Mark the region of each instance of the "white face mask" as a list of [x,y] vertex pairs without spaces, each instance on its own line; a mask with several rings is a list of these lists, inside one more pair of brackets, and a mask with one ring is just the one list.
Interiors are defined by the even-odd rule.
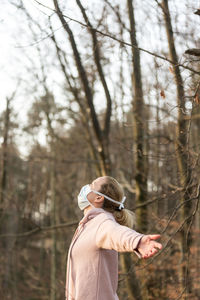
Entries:
[[78,196],[78,205],[81,210],[84,210],[87,206],[92,205],[89,201],[88,202],[87,196],[91,191],[89,184],[87,185],[86,185],[82,187]]
[[126,199],[124,196],[121,202],[116,201],[108,196],[96,191],[92,190],[91,189],[89,184],[88,184],[82,187],[80,192],[78,196],[78,205],[81,210],[83,210],[88,206],[93,206],[89,201],[87,198],[87,195],[91,192],[93,192],[104,197],[110,201],[118,205],[119,205],[118,210],[122,210],[124,207],[124,203]]

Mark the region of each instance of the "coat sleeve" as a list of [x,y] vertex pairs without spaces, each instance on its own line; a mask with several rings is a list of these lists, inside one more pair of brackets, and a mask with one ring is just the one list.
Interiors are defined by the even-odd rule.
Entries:
[[133,252],[133,251],[141,258],[140,254],[137,251],[137,247],[141,238],[143,237],[143,234],[141,234],[125,226],[123,226],[119,224],[115,221],[110,219],[107,219],[100,224],[97,230],[96,237],[96,244],[98,248],[108,249],[113,250],[115,250],[119,252]]

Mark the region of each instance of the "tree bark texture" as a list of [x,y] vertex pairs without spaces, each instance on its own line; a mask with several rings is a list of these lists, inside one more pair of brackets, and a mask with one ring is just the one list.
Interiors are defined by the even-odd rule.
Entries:
[[5,114],[4,131],[3,135],[2,152],[1,173],[2,171],[1,178],[0,197],[0,205],[3,206],[4,200],[4,196],[6,188],[7,178],[7,151],[8,137],[10,118],[10,106],[9,108],[10,103],[10,99],[7,98],[7,102]]
[[[135,272],[133,260],[132,259],[130,253],[125,253],[120,255],[120,259],[121,265],[123,270],[126,271],[127,276],[126,277],[126,285],[129,298],[127,299],[134,300],[142,300],[143,298],[142,296],[140,284]],[[129,273],[128,273],[130,270],[131,268],[131,272]]]
[[176,137],[176,147],[177,159],[180,182],[183,191],[181,195],[181,200],[183,204],[181,214],[181,221],[185,223],[183,227],[182,233],[182,265],[181,280],[183,284],[183,288],[187,287],[186,288],[189,294],[191,290],[191,282],[189,279],[187,286],[185,281],[188,276],[189,268],[186,267],[187,255],[191,242],[187,237],[188,224],[190,220],[188,218],[190,215],[192,206],[191,201],[186,201],[191,198],[191,172],[189,164],[189,154],[187,150],[187,121],[185,117],[185,99],[183,81],[180,71],[178,63],[178,59],[175,46],[172,26],[170,13],[168,5],[168,0],[162,0],[162,8],[164,16],[167,38],[168,42],[170,59],[174,62],[173,67],[174,79],[176,86],[176,94],[178,110],[178,115]]
[[[55,230],[53,230],[51,235],[52,235],[51,257],[51,285],[50,296],[50,300],[56,300],[56,288],[57,282],[56,278],[57,264],[56,254],[57,252],[56,248],[57,243],[57,239],[56,234],[57,234]],[[55,163],[54,159],[51,163],[50,185],[51,189],[51,226],[55,226],[56,224],[56,202],[55,183]]]
[[[137,43],[136,34],[136,27],[134,13],[134,9],[133,5],[132,0],[127,0],[129,17],[130,25],[130,36],[132,47],[133,73],[133,90],[134,94],[133,105],[134,145],[135,163],[135,172],[136,194],[136,201],[137,205],[140,205],[147,201],[147,177],[148,173],[147,148],[147,142],[145,139],[146,126],[145,123],[145,108],[143,94],[142,80],[141,75],[140,54]],[[145,232],[147,231],[147,219],[148,221],[147,212],[147,206],[141,206],[137,212],[137,226],[140,231]]]

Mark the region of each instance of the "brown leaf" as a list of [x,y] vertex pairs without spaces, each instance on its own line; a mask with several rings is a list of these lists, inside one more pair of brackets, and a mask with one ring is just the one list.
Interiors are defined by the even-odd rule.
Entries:
[[199,106],[200,102],[200,98],[198,94],[195,96],[194,102],[195,100],[196,104],[198,104]]
[[169,68],[169,71],[173,74],[174,74],[173,67],[171,65]]
[[161,90],[160,92],[160,96],[165,99],[166,98],[164,90]]

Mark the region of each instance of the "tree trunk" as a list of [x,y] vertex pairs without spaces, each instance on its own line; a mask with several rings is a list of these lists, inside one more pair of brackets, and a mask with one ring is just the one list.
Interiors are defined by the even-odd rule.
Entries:
[[[134,139],[135,171],[136,193],[136,201],[137,205],[141,205],[147,201],[147,176],[148,172],[147,149],[147,143],[145,140],[146,124],[144,123],[146,119],[145,116],[146,111],[144,103],[141,73],[140,58],[140,54],[138,48],[136,37],[136,28],[134,14],[134,10],[132,0],[127,0],[129,16],[130,26],[130,36],[132,47],[133,74],[133,88],[134,96],[133,103]],[[147,229],[148,224],[147,223],[148,218],[147,215],[147,206],[141,206],[137,212],[137,229],[145,233]]]
[[[57,245],[56,231],[54,230],[52,230],[52,234],[51,235],[52,239],[51,254],[51,283],[50,300],[56,300],[56,270],[57,266],[56,253],[56,243]],[[55,226],[56,224],[56,203],[55,184],[55,163],[54,158],[51,163],[50,185],[51,189],[51,226]]]
[[[49,103],[52,96],[49,92],[45,82],[45,75],[44,77],[44,88],[46,93],[42,100],[46,103],[44,103],[45,110],[44,110],[47,122],[48,129],[48,133],[50,138],[49,142],[50,144],[51,153],[50,170],[50,181],[51,201],[51,205],[50,220],[51,226],[55,226],[57,222],[58,216],[56,201],[56,167],[55,163],[56,159],[56,151],[55,147],[56,143],[55,134],[52,125],[52,121],[50,117],[51,108],[51,104]],[[52,230],[51,237],[51,263],[50,286],[50,300],[56,300],[57,296],[56,282],[57,266],[57,234],[55,230]],[[54,98],[52,98],[52,102],[54,102]]]
[[[158,138],[157,136],[156,147],[156,158],[157,156],[156,162],[155,179],[156,187],[156,191],[159,192],[160,182],[161,182],[160,171],[159,173],[160,167],[159,165],[160,161],[160,143],[161,139],[160,138],[160,134],[159,130],[157,130]],[[159,217],[164,215],[166,211],[166,201],[157,201],[156,204],[155,210],[157,214]],[[160,122],[160,96],[157,92],[156,97],[157,104],[156,111],[156,118],[157,128],[159,128]],[[158,65],[156,59],[155,60],[155,69],[156,89],[158,92],[159,88],[158,69]],[[164,208],[164,213],[163,210],[163,206]]]
[[[103,132],[104,138],[105,139],[107,140],[110,130],[110,121],[112,109],[112,102],[110,94],[105,76],[103,70],[102,66],[101,61],[100,49],[96,34],[96,32],[93,28],[92,25],[89,20],[85,10],[83,6],[82,5],[80,0],[76,0],[77,3],[81,11],[85,21],[88,25],[88,29],[91,34],[92,38],[93,46],[93,53],[94,59],[97,69],[99,75],[105,94],[105,95],[107,102],[107,107],[105,115],[104,124],[104,128]],[[107,146],[105,146],[106,148],[107,150]]]
[[0,197],[0,206],[2,206],[3,207],[5,191],[6,191],[7,175],[7,149],[8,137],[10,118],[10,110],[9,106],[10,102],[10,99],[7,98],[7,104],[5,114],[4,130],[2,148],[2,164],[1,168],[2,172],[1,178]]
[[88,122],[89,115],[87,110],[82,100],[79,91],[80,90],[76,87],[76,83],[74,79],[73,84],[70,79],[70,75],[68,73],[69,65],[67,61],[65,53],[61,49],[58,45],[57,41],[54,34],[51,24],[50,25],[51,31],[52,33],[51,38],[56,48],[56,51],[59,62],[60,63],[61,69],[71,92],[73,96],[75,101],[78,103],[80,109],[81,115],[81,120],[83,124],[83,126],[85,130],[86,137],[90,150],[90,154],[93,160],[96,161],[95,167],[96,171],[96,175],[97,177],[101,175],[101,170],[100,163],[98,158],[98,154],[95,147],[92,135],[91,129]]
[[[89,111],[92,124],[92,127],[98,143],[98,154],[100,161],[101,175],[111,174],[111,165],[109,155],[109,133],[110,127],[111,107],[111,103],[108,99],[109,92],[106,88],[107,86],[104,79],[103,85],[107,98],[107,107],[105,120],[103,129],[101,129],[93,101],[93,93],[88,80],[87,73],[82,62],[81,57],[76,44],[73,33],[70,28],[63,15],[59,7],[57,0],[53,0],[56,12],[63,26],[69,37],[69,41],[70,41],[77,69],[85,95],[86,100]],[[103,79],[103,73],[100,74],[101,80]],[[94,55],[97,55],[96,51]],[[101,65],[99,63],[98,67]],[[98,69],[101,71],[103,69]],[[94,39],[93,42],[94,44]]]
[[177,159],[179,174],[180,183],[183,191],[181,195],[181,200],[184,204],[182,207],[181,217],[181,221],[185,223],[183,227],[182,233],[182,244],[181,281],[184,289],[186,287],[186,297],[187,299],[187,294],[191,292],[191,280],[188,280],[189,274],[189,268],[186,267],[187,261],[187,254],[192,240],[187,240],[187,233],[188,227],[189,217],[191,213],[191,201],[184,202],[191,198],[191,171],[189,165],[189,160],[187,148],[187,121],[185,117],[185,102],[183,81],[178,64],[178,60],[174,41],[173,32],[168,4],[168,0],[162,0],[162,8],[164,16],[165,22],[166,31],[168,42],[170,59],[174,62],[173,67],[174,78],[176,86],[176,92],[178,111],[178,115],[176,137],[176,147]]
[[[147,201],[147,153],[145,153],[145,136],[146,126],[144,123],[145,118],[144,116],[145,112],[142,83],[140,61],[140,55],[139,51],[137,47],[136,32],[136,28],[134,14],[134,9],[133,5],[132,0],[127,0],[128,11],[129,15],[130,29],[130,36],[132,48],[132,53],[133,73],[132,77],[133,85],[133,93],[134,97],[133,102],[133,106],[134,146],[135,175],[136,193],[136,201],[137,205],[140,205]],[[127,286],[129,293],[131,299],[139,300],[143,300],[143,297],[139,283],[134,270],[126,280]],[[137,229],[145,233],[147,230],[147,206],[141,206],[137,212]],[[123,264],[124,269],[127,272],[130,267],[131,262],[130,255],[123,256],[124,263]]]
[[[18,219],[17,211],[12,204],[8,202],[8,199],[6,199],[7,179],[7,174],[8,152],[8,140],[10,125],[10,104],[12,98],[7,98],[7,102],[5,114],[4,125],[3,141],[2,146],[2,167],[1,165],[2,171],[1,179],[0,194],[0,207],[3,213],[1,217],[5,216],[5,227],[4,229],[5,233],[13,233],[13,234],[17,231]],[[4,282],[5,292],[8,296],[12,298],[15,291],[16,290],[14,285],[16,281],[12,279],[15,274],[15,270],[13,266],[13,255],[14,257],[13,251],[14,245],[15,247],[16,238],[12,238],[6,237],[5,242],[5,252],[6,254],[4,270],[4,276],[3,280]]]
[[[127,274],[126,279],[126,285],[128,293],[128,299],[133,300],[142,300],[143,298],[141,293],[141,289],[139,281],[136,275],[133,262],[131,258],[130,253],[123,253],[125,254],[120,254],[120,260],[122,268]],[[129,271],[131,266],[131,272],[128,274]]]

